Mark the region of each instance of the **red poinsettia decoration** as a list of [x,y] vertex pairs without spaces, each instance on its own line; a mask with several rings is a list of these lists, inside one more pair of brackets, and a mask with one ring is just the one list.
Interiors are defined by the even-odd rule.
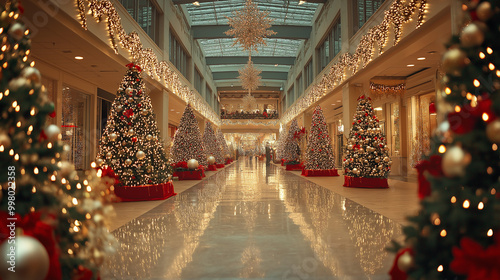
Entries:
[[140,72],[142,71],[141,67],[140,67],[137,65],[133,63],[130,63],[126,65],[129,69],[135,68],[136,69]]
[[463,237],[460,241],[460,248],[454,247],[452,251],[454,258],[450,265],[451,270],[458,274],[467,275],[467,280],[481,280],[500,279],[500,235],[496,234],[495,243],[484,249],[481,245],[474,240],[468,237]]
[[469,104],[465,105],[461,107],[459,112],[455,112],[449,113],[447,117],[450,124],[450,129],[455,133],[460,134],[464,134],[469,132],[473,130],[477,122],[483,118],[483,114],[486,114],[488,117],[486,122],[490,122],[495,120],[496,116],[492,110],[492,101],[486,96],[480,96],[476,106],[473,107]]
[[128,109],[124,111],[123,115],[127,117],[128,118],[132,117],[134,114],[134,113],[132,109]]
[[429,182],[425,176],[425,173],[428,172],[435,177],[442,177],[443,173],[441,165],[442,158],[438,155],[432,155],[429,160],[423,160],[418,163],[415,167],[418,172],[418,195],[420,199],[422,199],[430,195],[431,191],[431,187]]
[[187,169],[188,168],[187,163],[186,161],[182,161],[180,162],[179,162],[175,164],[175,168],[183,168]]
[[301,130],[294,133],[294,139],[299,139],[304,135],[306,134],[306,131],[304,126]]

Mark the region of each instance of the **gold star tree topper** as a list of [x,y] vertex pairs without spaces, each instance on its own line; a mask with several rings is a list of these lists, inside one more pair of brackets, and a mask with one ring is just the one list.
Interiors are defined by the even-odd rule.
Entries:
[[243,9],[239,11],[233,11],[233,18],[227,17],[231,29],[225,32],[226,35],[235,37],[236,39],[233,46],[239,43],[245,51],[251,52],[253,50],[258,51],[256,46],[263,45],[267,45],[263,38],[276,34],[273,30],[267,30],[271,27],[271,23],[275,20],[266,17],[271,13],[267,11],[263,12],[258,9],[257,4],[253,3],[252,0],[247,0]]
[[250,92],[249,93],[254,90],[257,89],[260,84],[260,81],[261,77],[259,76],[262,71],[255,68],[252,61],[250,60],[249,60],[245,67],[242,69],[238,69],[239,75],[238,79],[239,78],[241,82],[243,88],[248,90]]

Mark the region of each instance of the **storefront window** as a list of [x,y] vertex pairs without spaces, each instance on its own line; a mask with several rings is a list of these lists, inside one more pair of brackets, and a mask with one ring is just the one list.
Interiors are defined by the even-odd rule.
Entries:
[[69,146],[70,150],[64,159],[72,162],[77,170],[84,170],[89,168],[90,164],[90,101],[91,99],[89,95],[70,87],[64,84],[62,93],[63,103],[64,105],[62,109],[62,139],[63,143]]
[[409,121],[410,133],[410,164],[413,168],[422,158],[426,154],[430,151],[430,136],[437,126],[437,118],[434,104],[435,96],[435,92],[423,95],[410,97]]
[[400,142],[400,108],[398,103],[392,103],[391,106],[391,132],[392,136],[391,141],[392,145],[390,150],[392,156],[400,156],[400,151],[401,147]]
[[[56,91],[56,81],[45,77],[42,77],[42,83],[45,87],[46,88],[49,100],[50,100],[56,105],[57,96]],[[56,117],[52,117],[48,116],[46,121],[47,125],[54,124],[56,124]]]

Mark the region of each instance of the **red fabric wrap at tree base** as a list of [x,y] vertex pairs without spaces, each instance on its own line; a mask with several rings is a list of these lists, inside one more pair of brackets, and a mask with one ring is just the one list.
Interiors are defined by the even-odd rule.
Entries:
[[226,159],[225,165],[226,164],[227,165],[231,163],[231,160],[230,159]]
[[203,171],[199,169],[198,170],[188,171],[179,171],[178,173],[177,171],[179,180],[201,180],[203,176]]
[[281,160],[281,166],[284,166],[284,161],[286,160],[282,159]]
[[216,164],[216,167],[219,168],[223,168],[226,166],[223,164]]
[[301,175],[308,177],[325,176],[339,176],[337,169],[325,170],[311,170],[303,169]]
[[345,179],[343,187],[364,188],[388,188],[388,183],[386,178],[372,178],[356,177],[344,176]]
[[290,164],[286,165],[286,170],[290,171],[293,170],[302,170],[303,168],[302,163],[300,164]]
[[217,171],[217,166],[215,164],[211,165],[209,163],[208,167],[208,171]]
[[393,265],[390,271],[389,272],[390,277],[391,275],[391,280],[407,280],[408,277],[406,272],[402,271],[398,266],[398,261],[401,256],[407,252],[409,252],[412,256],[413,254],[412,249],[408,248],[403,248],[397,253],[393,263]]
[[123,200],[121,201],[137,201],[158,200],[162,200],[175,195],[173,183],[171,182],[160,184],[154,185],[136,186],[132,187],[128,186],[115,186],[115,194]]

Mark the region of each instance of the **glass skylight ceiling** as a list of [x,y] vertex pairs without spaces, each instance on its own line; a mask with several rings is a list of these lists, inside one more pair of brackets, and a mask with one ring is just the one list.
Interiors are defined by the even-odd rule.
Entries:
[[[235,40],[234,38],[221,38],[219,39],[199,39],[198,41],[206,57],[215,56],[248,56],[248,52],[242,50],[242,48],[238,45],[232,46]],[[265,39],[267,46],[261,46],[258,48],[259,52],[257,54],[254,50],[251,55],[266,56],[290,56],[295,57],[302,40],[278,39],[271,39],[267,38]]]

